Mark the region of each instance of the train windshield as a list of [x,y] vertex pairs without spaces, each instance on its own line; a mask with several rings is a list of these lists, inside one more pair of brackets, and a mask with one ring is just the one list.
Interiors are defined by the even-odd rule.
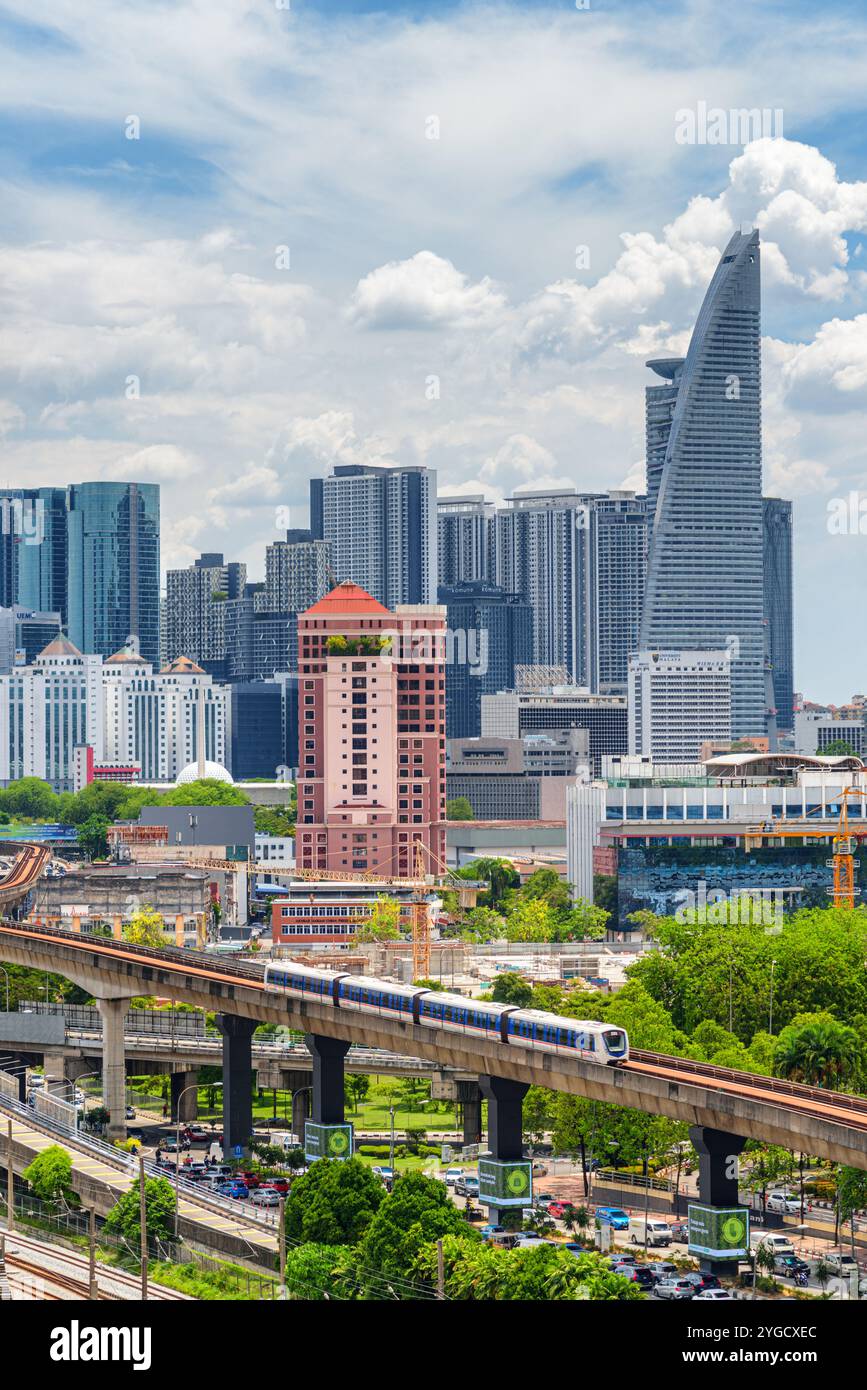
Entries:
[[604,1031],[603,1036],[609,1053],[616,1055],[623,1054],[626,1050],[626,1034],[621,1030],[609,1029]]

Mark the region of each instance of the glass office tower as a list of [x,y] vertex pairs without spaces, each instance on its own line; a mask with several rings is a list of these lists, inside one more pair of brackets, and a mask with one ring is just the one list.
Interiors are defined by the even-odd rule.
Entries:
[[[641,650],[729,650],[732,657],[732,736],[764,735],[766,724],[764,657],[763,521],[761,487],[760,240],[757,231],[732,236],[706,293],[685,360],[649,364],[668,383],[648,403],[648,498],[655,504],[641,632]],[[666,433],[665,412],[671,411]]]
[[68,549],[68,630],[70,639],[81,651],[108,656],[118,651],[131,635],[139,640],[141,657],[156,664],[159,658],[159,543],[160,525],[159,488],[157,484],[93,482],[68,487],[67,545]]

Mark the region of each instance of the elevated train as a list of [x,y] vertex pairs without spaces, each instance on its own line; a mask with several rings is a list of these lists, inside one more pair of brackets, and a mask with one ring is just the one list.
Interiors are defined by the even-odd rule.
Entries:
[[307,966],[293,961],[267,964],[264,988],[298,999],[330,1004],[339,1009],[386,1017],[436,1030],[477,1036],[506,1044],[559,1053],[567,1052],[599,1065],[616,1065],[629,1060],[629,1042],[625,1030],[597,1021],[584,1021],[515,1006],[469,999],[459,995]]

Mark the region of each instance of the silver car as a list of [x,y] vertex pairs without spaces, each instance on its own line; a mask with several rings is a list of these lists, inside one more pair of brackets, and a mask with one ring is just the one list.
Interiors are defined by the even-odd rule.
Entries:
[[692,1300],[696,1295],[696,1285],[688,1280],[679,1277],[660,1281],[655,1287],[654,1292],[657,1298],[673,1300]]

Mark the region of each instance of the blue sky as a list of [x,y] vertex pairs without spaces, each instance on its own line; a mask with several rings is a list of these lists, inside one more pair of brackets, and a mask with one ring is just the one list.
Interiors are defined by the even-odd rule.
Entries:
[[[840,701],[866,686],[863,606],[830,638],[827,615],[863,586],[866,535],[831,535],[827,515],[836,498],[867,492],[863,415],[867,382],[867,172],[863,139],[867,18],[860,4],[613,3],[374,5],[355,0],[294,1],[287,11],[266,0],[172,0],[135,7],[118,0],[55,0],[34,23],[31,3],[0,2],[0,185],[5,221],[0,250],[0,437],[2,481],[135,477],[163,484],[163,563],[186,564],[202,549],[222,549],[258,574],[285,507],[304,524],[308,479],[338,461],[426,462],[439,470],[441,490],[509,496],[515,488],[566,484],[597,488],[642,484],[644,359],[682,348],[722,245],[741,222],[762,232],[766,490],[795,500],[797,548],[797,684],[814,698]],[[708,106],[783,109],[783,139],[715,145],[676,142],[677,112]]]

